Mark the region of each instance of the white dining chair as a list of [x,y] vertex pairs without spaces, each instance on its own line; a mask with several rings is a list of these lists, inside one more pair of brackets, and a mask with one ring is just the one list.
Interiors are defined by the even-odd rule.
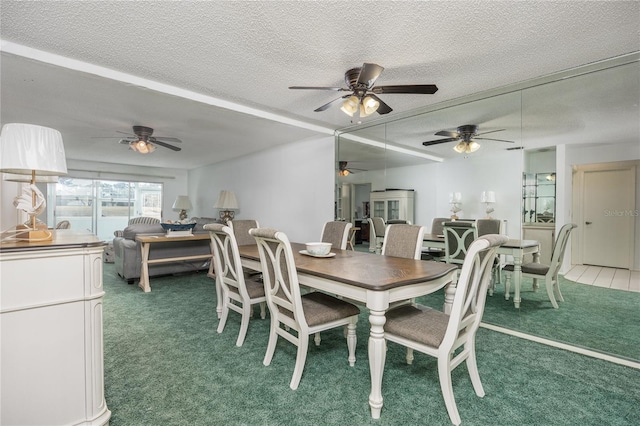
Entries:
[[229,311],[232,310],[241,314],[241,324],[236,346],[242,346],[247,333],[253,305],[260,304],[261,319],[266,319],[266,297],[263,283],[245,277],[241,263],[236,240],[232,229],[225,224],[204,224],[204,229],[209,231],[212,243],[214,268],[216,283],[220,288],[219,296],[222,300],[222,311],[217,329],[217,333],[222,333],[227,322]]
[[424,226],[404,224],[391,224],[386,226],[381,254],[383,255],[415,259],[419,260],[421,258],[424,230]]
[[386,224],[384,218],[380,217],[372,217],[368,219],[370,229],[369,252],[374,252],[380,255],[383,244]]
[[385,340],[408,347],[406,363],[412,364],[414,350],[437,358],[439,380],[446,408],[451,421],[454,425],[459,425],[461,420],[454,397],[451,374],[458,365],[465,361],[475,393],[482,398],[485,394],[477,367],[475,348],[475,335],[482,318],[493,259],[499,246],[509,240],[506,236],[488,235],[479,238],[471,244],[461,270],[450,315],[437,310],[422,306],[404,305],[387,312],[384,326]]
[[477,237],[477,229],[474,222],[460,221],[451,221],[443,223],[443,230],[445,242],[445,253],[444,262],[459,265],[463,265],[467,252],[468,248]]
[[346,249],[350,234],[350,230],[353,226],[351,222],[339,221],[331,221],[324,223],[321,235],[321,241],[324,242],[331,243],[333,248],[345,250]]
[[[534,279],[534,290],[537,283],[535,280],[541,279],[545,281],[545,285],[550,302],[555,309],[559,309],[558,301],[564,302],[564,299],[561,293],[558,278],[558,274],[562,264],[567,243],[571,232],[577,225],[569,222],[562,227],[555,242],[552,253],[551,261],[549,265],[542,264],[534,262],[523,264],[521,267],[521,277],[529,277]],[[514,264],[507,264],[503,269],[505,276],[505,294],[509,295],[511,277],[514,272]]]
[[294,371],[290,384],[290,389],[297,389],[301,379],[307,355],[309,336],[336,327],[347,326],[348,361],[351,366],[355,365],[356,333],[356,325],[360,309],[353,304],[324,293],[316,291],[302,295],[300,289],[297,272],[290,243],[286,235],[276,230],[267,228],[251,229],[250,233],[257,241],[266,294],[267,303],[270,311],[271,323],[267,350],[263,362],[265,366],[270,365],[276,348],[278,337],[282,337],[298,347]]

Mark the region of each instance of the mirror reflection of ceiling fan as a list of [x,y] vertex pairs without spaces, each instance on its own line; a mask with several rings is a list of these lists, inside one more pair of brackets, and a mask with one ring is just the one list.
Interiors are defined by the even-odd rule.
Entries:
[[430,146],[443,143],[458,141],[458,142],[453,149],[459,153],[471,153],[476,151],[480,148],[480,144],[475,140],[489,140],[510,143],[515,143],[512,141],[481,137],[478,136],[503,131],[506,129],[501,129],[478,133],[479,127],[476,125],[462,125],[457,128],[456,131],[445,130],[439,131],[434,135],[443,136],[448,136],[448,139],[443,139],[423,142],[422,145],[426,146]]
[[393,110],[376,95],[381,94],[433,94],[438,90],[437,86],[432,84],[414,85],[398,85],[374,86],[375,82],[384,69],[381,65],[370,63],[364,63],[362,67],[353,68],[346,71],[344,79],[348,88],[338,87],[292,86],[288,89],[319,90],[344,91],[351,92],[319,107],[313,111],[318,112],[328,109],[333,103],[345,99],[342,103],[341,110],[350,116],[359,115],[359,117],[365,117],[375,112],[379,114],[388,114]]
[[347,168],[348,162],[346,161],[339,161],[339,166],[338,175],[341,176],[348,176],[349,174],[356,173],[353,171],[366,171],[365,169],[349,168]]
[[177,143],[182,143],[181,139],[170,137],[152,136],[154,131],[153,128],[142,126],[133,126],[133,134],[119,132],[130,136],[122,138],[121,136],[119,143],[128,145],[130,149],[142,154],[146,154],[155,151],[157,145],[175,151],[181,151],[181,147],[174,146],[166,142]]

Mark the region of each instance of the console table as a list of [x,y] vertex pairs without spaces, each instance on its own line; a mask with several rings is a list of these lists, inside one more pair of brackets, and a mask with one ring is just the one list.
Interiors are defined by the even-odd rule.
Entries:
[[210,245],[210,254],[172,257],[152,259],[148,259],[151,247],[154,243],[164,243],[185,241],[194,240],[210,240],[209,232],[201,234],[196,234],[185,236],[177,236],[168,237],[165,235],[139,235],[135,237],[136,241],[140,242],[142,258],[141,271],[139,283],[140,288],[145,292],[150,292],[151,288],[149,282],[149,265],[152,264],[183,261],[196,260],[211,260],[209,268],[209,275],[212,276],[213,266],[213,247]]
[[1,337],[0,370],[0,425],[108,425],[111,414],[107,407],[104,394],[103,341],[103,252],[105,243],[89,232],[69,230],[53,230],[53,241],[33,243],[6,240],[0,243],[0,333]]

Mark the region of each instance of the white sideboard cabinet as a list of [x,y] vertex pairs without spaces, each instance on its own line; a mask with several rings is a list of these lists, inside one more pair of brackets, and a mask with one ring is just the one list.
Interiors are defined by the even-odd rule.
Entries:
[[108,425],[111,414],[107,407],[104,394],[103,341],[103,282],[102,255],[105,244],[90,233],[71,230],[55,230],[53,241],[39,243],[1,242],[0,250],[0,424],[16,426],[25,425]]
[[383,217],[387,223],[390,220],[405,220],[414,223],[414,196],[415,192],[412,190],[385,190],[383,191],[372,191],[370,194],[370,199],[371,217]]

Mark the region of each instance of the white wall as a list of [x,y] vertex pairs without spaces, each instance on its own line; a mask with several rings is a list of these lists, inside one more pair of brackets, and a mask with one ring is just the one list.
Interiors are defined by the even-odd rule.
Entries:
[[291,241],[304,242],[319,240],[324,222],[333,220],[335,163],[334,137],[323,137],[310,141],[303,141],[276,147],[270,150],[224,162],[207,166],[189,171],[189,195],[194,205],[194,216],[218,217],[218,211],[214,210],[213,206],[221,190],[233,190],[238,200],[239,209],[234,216],[238,219],[257,219],[261,227],[271,227],[285,232]]
[[415,205],[414,222],[430,228],[433,218],[451,216],[449,198],[450,192],[462,192],[462,211],[457,214],[462,218],[482,218],[486,216],[485,205],[480,202],[481,191],[491,191],[496,192],[496,201],[492,217],[507,220],[507,234],[513,238],[521,238],[521,219],[520,215],[523,156],[521,151],[506,151],[486,156],[478,155],[463,156],[440,163],[429,163],[424,165],[386,169],[382,171],[353,174],[341,180],[356,183],[370,182],[373,190],[381,190],[386,188],[411,189],[415,191]]

